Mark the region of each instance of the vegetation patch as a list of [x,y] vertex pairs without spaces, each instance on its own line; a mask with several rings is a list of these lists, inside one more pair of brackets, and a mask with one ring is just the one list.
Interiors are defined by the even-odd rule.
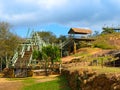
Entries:
[[[70,89],[67,84],[67,82],[65,78],[66,77],[60,76],[57,78],[56,79],[56,80],[46,82],[34,83],[30,85],[24,86],[22,90],[70,90]],[[29,81],[28,80],[28,82],[29,82]],[[26,83],[27,83],[27,82],[26,81]]]
[[84,67],[79,66],[75,66],[77,67],[70,68],[67,70],[74,71],[83,69],[86,70],[92,70],[100,74],[107,73],[120,73],[120,69],[115,67],[109,67],[95,66],[84,66],[86,67],[82,66]]
[[120,40],[119,42],[120,37],[120,33],[111,33],[107,34],[103,34],[96,36],[96,39],[93,43],[94,47],[96,47],[104,49],[119,49],[120,42],[119,44]]
[[[76,68],[72,69],[67,69],[62,71],[62,74],[66,76],[68,80],[69,84],[69,86],[70,86],[72,90],[120,90],[120,73],[116,73],[119,72],[119,67],[118,70],[117,68],[109,68],[95,67],[86,67],[88,68],[81,67],[80,69],[80,66],[78,70],[78,68],[74,69]],[[101,73],[99,72],[102,71]],[[117,71],[115,70],[117,69],[117,70]],[[114,74],[113,72],[114,70]],[[69,78],[68,76],[69,74]]]

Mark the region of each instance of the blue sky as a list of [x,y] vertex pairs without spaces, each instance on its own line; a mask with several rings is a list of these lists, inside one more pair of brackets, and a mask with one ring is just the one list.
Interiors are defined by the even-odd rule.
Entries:
[[90,28],[91,29],[94,31],[101,31],[103,26],[105,25],[110,26],[116,26],[120,25],[120,0],[0,0],[0,21],[3,21],[8,22],[13,26],[12,31],[13,32],[22,37],[25,37],[29,27],[31,31],[33,29],[37,31],[49,31],[53,32],[58,36],[62,34],[65,35],[67,35],[68,30],[72,27]]

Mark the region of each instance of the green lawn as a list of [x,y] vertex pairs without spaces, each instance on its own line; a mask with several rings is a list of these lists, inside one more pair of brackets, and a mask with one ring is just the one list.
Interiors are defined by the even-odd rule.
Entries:
[[[25,85],[24,86],[22,90],[72,90],[68,87],[66,79],[64,77],[60,76],[55,80],[54,80],[46,82],[41,82],[37,83],[32,80],[30,80],[34,82],[31,83],[33,84]],[[29,80],[28,81],[24,81],[24,84],[28,84],[27,83],[31,81]]]

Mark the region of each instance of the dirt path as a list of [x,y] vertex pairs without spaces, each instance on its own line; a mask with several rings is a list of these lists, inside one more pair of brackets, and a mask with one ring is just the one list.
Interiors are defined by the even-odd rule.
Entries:
[[74,57],[72,56],[67,56],[62,58],[61,57],[62,63],[63,63],[71,61]]
[[0,90],[20,90],[22,86],[22,83],[18,82],[2,82],[4,83],[0,83]]
[[[0,90],[21,90],[21,89],[23,86],[23,84],[21,80],[15,80],[11,81],[6,79],[7,78],[0,78]],[[49,81],[56,80],[58,75],[52,75],[48,76],[34,76],[30,78],[34,78],[36,83],[45,82]]]
[[22,86],[22,83],[19,81],[11,81],[7,80],[4,78],[0,78],[0,90],[20,90]]

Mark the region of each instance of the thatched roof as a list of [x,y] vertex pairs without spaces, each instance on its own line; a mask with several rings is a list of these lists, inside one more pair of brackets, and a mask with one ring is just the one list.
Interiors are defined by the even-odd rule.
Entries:
[[93,32],[89,29],[77,28],[71,28],[68,33],[69,34],[91,34]]

